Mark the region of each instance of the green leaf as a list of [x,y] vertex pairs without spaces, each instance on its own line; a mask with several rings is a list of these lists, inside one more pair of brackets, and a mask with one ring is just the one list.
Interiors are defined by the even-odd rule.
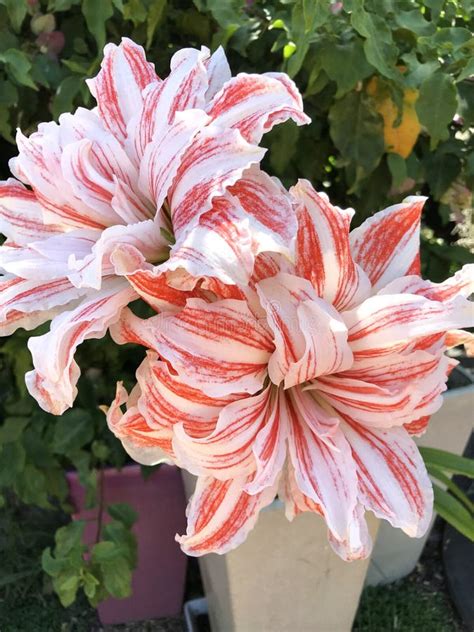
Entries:
[[38,90],[30,75],[31,68],[32,66],[26,54],[19,50],[15,49],[8,49],[0,54],[0,62],[2,62],[6,65],[7,71],[11,78],[12,78],[20,84],[33,89]]
[[2,4],[6,7],[9,18],[14,31],[19,32],[21,28],[22,24],[27,13],[27,0],[0,0],[0,4]]
[[397,60],[398,52],[396,47],[393,42],[392,33],[385,19],[378,15],[365,11],[364,6],[364,0],[355,0],[351,20],[352,25],[357,32],[365,38],[364,49],[368,62],[372,64],[381,74],[396,81],[400,81],[400,73],[396,71],[395,66]]
[[24,430],[30,421],[29,418],[19,417],[11,417],[6,419],[0,428],[0,444],[3,444],[17,441],[21,436]]
[[123,16],[125,20],[129,20],[133,22],[134,26],[136,27],[145,22],[147,18],[147,10],[142,1],[143,0],[128,0],[123,9]]
[[453,474],[461,474],[469,477],[470,478],[474,478],[474,460],[445,451],[433,448],[421,447],[419,449],[424,461],[427,465],[434,466],[444,471],[447,471]]
[[94,599],[97,589],[100,584],[100,582],[93,574],[89,572],[85,572],[83,576],[83,582],[84,592],[90,600]]
[[9,114],[9,110],[4,107],[0,107],[0,135],[13,145],[15,141],[12,135],[12,128],[10,124]]
[[29,504],[34,504],[40,507],[49,508],[50,504],[48,500],[46,481],[46,477],[42,471],[34,465],[27,463],[21,473],[16,476],[15,481],[15,491],[24,503]]
[[466,508],[470,513],[474,513],[474,504],[464,492],[450,477],[445,474],[439,469],[434,466],[428,466],[427,470],[430,475],[435,478],[447,488]]
[[462,164],[459,158],[453,154],[445,154],[439,152],[430,152],[425,159],[423,164],[425,169],[426,179],[430,187],[431,196],[436,200],[440,200],[442,196],[459,174],[461,172]]
[[18,441],[10,443],[4,445],[1,452],[0,465],[0,486],[8,486],[14,484],[18,474],[22,472],[25,466],[25,459],[26,455],[23,446]]
[[233,28],[234,29],[240,26],[244,20],[244,0],[227,0],[224,2],[221,0],[207,0],[206,7],[209,10],[216,21],[223,29]]
[[43,551],[41,559],[42,567],[45,572],[52,577],[54,577],[58,575],[64,567],[64,561],[56,558],[52,556],[50,546]]
[[0,79],[0,106],[8,106],[15,105],[18,101],[18,91],[16,87],[7,79]]
[[147,26],[146,33],[147,38],[146,41],[146,48],[148,49],[152,44],[154,35],[158,26],[162,21],[167,4],[167,0],[154,0],[148,10]]
[[370,76],[373,72],[373,67],[367,62],[363,48],[362,40],[356,39],[344,44],[336,43],[328,40],[320,52],[322,67],[330,78],[337,83],[337,92],[334,98],[339,99],[346,93],[352,90],[358,82]]
[[82,85],[82,80],[76,76],[69,76],[62,80],[57,90],[52,102],[52,113],[55,119],[57,119],[61,113],[73,111],[73,106],[74,100],[79,93]]
[[105,25],[107,20],[113,15],[113,8],[111,0],[82,0],[82,12],[85,18],[88,29],[95,38],[99,52],[101,53],[105,43],[106,35],[106,29]]
[[107,510],[110,516],[116,520],[120,521],[125,527],[130,528],[136,521],[138,516],[131,506],[125,503],[116,503],[108,505]]
[[448,125],[450,124],[456,112],[457,106],[457,93],[455,84],[452,77],[440,71],[437,71],[423,82],[420,88],[419,96],[415,106],[418,117],[421,125],[425,127],[431,136],[430,146],[431,150],[435,149],[439,142],[449,137]]
[[79,588],[81,580],[80,574],[75,569],[70,569],[63,572],[53,579],[53,585],[56,592],[63,607],[69,607],[75,600],[78,588]]
[[75,549],[84,550],[85,547],[82,544],[82,538],[86,524],[85,520],[73,520],[67,525],[58,529],[55,535],[55,539],[56,545],[55,550],[56,556],[66,557]]
[[407,167],[405,159],[401,156],[399,154],[389,153],[387,157],[387,162],[390,172],[392,176],[392,188],[398,189],[401,185],[408,177],[407,171]]
[[56,424],[53,440],[53,449],[56,453],[63,454],[73,453],[92,440],[94,433],[93,421],[89,412],[79,409],[72,409],[63,414],[58,420]]
[[331,137],[344,158],[364,170],[365,173],[370,173],[377,165],[384,152],[383,121],[381,117],[372,107],[368,99],[360,92],[351,92],[335,103],[329,112],[330,130]]
[[102,572],[105,587],[112,596],[118,598],[125,598],[131,594],[131,590],[132,570],[124,554],[123,547],[112,542],[108,541],[103,541],[93,545],[91,558],[92,562],[98,564]]
[[434,507],[438,514],[443,518],[457,530],[472,541],[474,541],[474,522],[472,514],[455,498],[447,492],[442,489],[437,485],[433,485],[434,497]]
[[293,9],[290,28],[291,40],[284,49],[284,59],[289,58],[287,69],[290,76],[293,77],[299,72],[304,62],[311,43],[315,37],[317,29],[324,25],[330,14],[329,8],[329,4],[327,0],[297,0]]
[[300,132],[300,128],[290,121],[278,126],[273,129],[269,138],[270,148],[269,156],[272,169],[279,175],[284,174],[290,162],[296,154]]

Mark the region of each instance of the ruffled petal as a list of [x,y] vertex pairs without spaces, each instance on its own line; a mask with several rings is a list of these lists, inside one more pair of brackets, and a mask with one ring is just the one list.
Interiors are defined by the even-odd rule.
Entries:
[[35,281],[29,281],[16,277],[5,277],[0,277],[0,336],[8,336],[19,328],[31,330],[54,317],[57,313],[59,308],[64,308],[79,298],[83,292],[73,287],[68,280],[64,278],[43,283]]
[[[215,428],[209,435],[199,438],[193,438],[186,434],[183,424],[176,424],[175,429],[175,438],[173,444],[181,466],[196,475],[209,475],[219,479],[224,480],[248,474],[254,471],[256,466],[253,454],[253,446],[258,434],[267,424],[271,423],[274,411],[274,395],[272,386],[268,386],[260,393],[252,397],[244,397],[226,406],[220,411]],[[274,481],[280,470],[276,470],[270,484]]]
[[420,295],[434,301],[438,301],[442,302],[451,300],[458,296],[463,296],[467,298],[474,292],[474,264],[466,264],[457,272],[451,277],[440,283],[434,283],[414,275],[407,276],[394,280],[382,289],[379,293],[379,295],[404,293]]
[[227,299],[208,304],[200,299],[188,299],[186,307],[176,314],[162,314],[158,317],[153,348],[170,362],[179,375],[186,375],[190,385],[202,390],[210,396],[221,397],[233,393],[254,393],[262,387],[266,374],[268,358],[273,349],[273,345],[270,334],[264,326],[258,322],[245,302],[231,299]]
[[129,406],[124,414],[120,407],[129,401],[129,395],[120,381],[117,386],[115,399],[109,408],[102,408],[106,414],[108,427],[121,442],[124,448],[131,457],[139,463],[150,466],[165,462],[174,462],[171,447],[171,431],[167,429],[157,429],[149,426],[147,422],[135,406]]
[[13,178],[0,182],[0,232],[18,245],[25,245],[37,240],[46,238],[63,231],[58,225],[44,223],[42,209],[33,191],[28,190],[25,186]]
[[271,503],[275,499],[276,488],[268,488],[258,494],[250,495],[243,491],[249,478],[236,478],[225,481],[221,481],[208,477],[198,477],[196,488],[187,508],[188,524],[186,535],[176,537],[186,555],[199,556],[209,553],[225,554],[243,543],[251,529],[255,526],[260,510]]
[[211,209],[213,199],[221,195],[241,177],[243,172],[251,165],[260,162],[266,150],[246,142],[237,130],[224,130],[212,124],[203,129],[195,139],[192,145],[186,152],[177,172],[172,191],[169,197],[174,231],[177,238],[197,224],[200,216]]
[[433,499],[432,486],[422,459],[415,444],[404,428],[398,427],[387,430],[364,427],[347,419],[343,425],[344,434],[351,447],[353,458],[356,464],[359,483],[359,498],[366,508],[374,512],[376,516],[387,520],[395,527],[400,528],[411,537],[422,537],[431,522]]
[[355,261],[360,265],[368,276],[375,290],[381,289],[391,281],[407,274],[412,274],[414,262],[418,262],[420,242],[420,217],[426,198],[418,196],[407,197],[402,203],[390,207],[377,213],[368,219],[359,227],[352,231],[350,237],[352,253]]
[[307,180],[301,180],[290,191],[301,204],[298,213],[298,232],[296,250],[296,274],[310,280],[318,295],[334,305],[339,311],[358,304],[370,294],[371,285],[365,273],[353,260],[349,241],[349,231],[351,219],[354,214],[353,209],[342,209],[331,205],[326,194],[316,192]]
[[143,103],[141,110],[133,117],[128,126],[128,138],[126,144],[127,149],[137,164],[140,162],[148,145],[154,138],[163,136],[167,127],[174,124],[176,112],[204,107],[204,94],[208,87],[208,78],[204,62],[209,56],[209,51],[204,46],[201,51],[189,48],[178,51],[171,60],[171,71],[169,75],[163,82],[153,83],[142,93]]
[[294,387],[286,399],[290,430],[289,443],[289,452],[297,484],[301,492],[318,504],[330,530],[338,541],[346,540],[357,500],[357,482],[355,465],[351,455],[350,447],[337,424],[309,393]]
[[28,390],[43,409],[57,415],[62,414],[67,408],[71,407],[77,393],[76,384],[81,371],[74,359],[75,350],[85,339],[101,338],[112,323],[118,320],[121,309],[136,297],[134,291],[121,280],[114,280],[104,284],[103,289],[88,299],[84,299],[79,306],[70,311],[66,311],[55,317],[51,324],[50,332],[42,336],[30,338],[28,343],[33,359],[34,370],[26,374],[25,378]]
[[347,328],[339,315],[333,307],[318,297],[309,281],[289,274],[281,273],[257,283],[256,288],[261,302],[267,314],[268,323],[274,334],[276,349],[269,361],[269,375],[274,383],[278,384],[284,379],[285,389],[305,382],[319,375],[328,374],[348,368],[352,362],[352,353],[347,343]]
[[244,138],[250,142],[259,143],[264,133],[268,132],[275,124],[284,122],[291,117],[298,125],[308,124],[310,120],[303,112],[302,98],[294,83],[284,73],[271,73],[262,75],[241,73],[226,83],[207,106],[207,110],[215,123],[223,128],[234,128],[239,130]]
[[99,115],[104,124],[117,139],[123,142],[127,134],[127,125],[142,103],[142,93],[147,85],[160,81],[155,72],[153,63],[147,62],[143,48],[127,38],[123,38],[119,46],[109,43],[104,47],[104,56],[99,74],[93,79],[88,80],[89,89],[97,101]]
[[80,259],[74,256],[69,259],[70,272],[69,277],[72,283],[78,287],[88,287],[100,290],[103,276],[117,272],[114,262],[114,252],[123,252],[125,248],[132,248],[140,253],[144,261],[148,260],[157,261],[168,258],[168,243],[161,234],[157,223],[150,219],[125,226],[121,225],[112,226],[104,230],[95,244],[91,247],[91,253]]
[[208,82],[208,87],[205,96],[206,102],[210,101],[215,95],[222,88],[225,83],[231,79],[231,71],[223,47],[219,46],[216,50],[206,62],[206,67]]
[[444,333],[448,330],[459,327],[466,327],[474,325],[474,312],[472,303],[460,296],[444,303],[430,300],[422,296],[409,294],[391,294],[370,297],[357,308],[343,313],[342,317],[349,330],[349,343],[356,358],[384,355],[403,348],[407,345],[432,334]]

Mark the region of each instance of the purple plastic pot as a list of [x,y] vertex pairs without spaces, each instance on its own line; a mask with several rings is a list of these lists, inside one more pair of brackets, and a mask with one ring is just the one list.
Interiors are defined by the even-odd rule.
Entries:
[[[138,541],[138,564],[133,576],[131,597],[122,600],[110,598],[97,607],[102,624],[115,624],[180,614],[182,610],[185,582],[187,559],[175,541],[175,534],[184,532],[186,527],[185,510],[186,504],[180,470],[173,466],[163,465],[144,481],[141,475],[139,466],[131,465],[120,470],[110,469],[104,470],[103,485],[104,504],[122,502],[130,504],[139,515],[133,529]],[[77,473],[69,473],[70,499],[77,511],[72,518],[88,520],[84,537],[85,543],[93,543],[96,536],[97,520],[97,510],[84,510],[85,492],[78,480]],[[104,523],[109,518],[104,512]]]

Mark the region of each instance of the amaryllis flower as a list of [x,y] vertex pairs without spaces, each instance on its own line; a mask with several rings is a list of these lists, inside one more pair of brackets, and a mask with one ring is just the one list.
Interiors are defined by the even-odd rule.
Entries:
[[295,228],[290,200],[280,184],[257,168],[265,150],[257,146],[265,132],[291,116],[299,125],[309,121],[302,111],[302,100],[292,81],[285,74],[240,74],[232,78],[222,48],[210,56],[208,49],[183,49],[172,56],[170,76],[161,81],[141,48],[125,38],[119,46],[107,44],[101,72],[88,83],[98,108],[62,115],[58,123],[44,123],[28,138],[18,133],[19,156],[12,160],[11,169],[17,178],[0,183],[0,230],[8,239],[0,249],[0,335],[8,335],[18,327],[30,329],[54,317],[49,334],[29,340],[35,369],[26,376],[28,388],[43,408],[59,415],[74,402],[79,369],[73,358],[76,346],[85,339],[102,337],[124,306],[141,296],[155,309],[176,309],[185,305],[186,294],[179,290],[192,290],[200,279],[213,278],[224,283],[247,282],[259,253],[268,250],[288,254]]
[[138,384],[129,397],[121,385],[108,412],[108,424],[134,458],[145,463],[155,463],[166,456],[198,477],[196,489],[188,508],[188,533],[178,538],[184,551],[191,555],[226,552],[241,543],[255,523],[259,510],[278,495],[284,500],[288,519],[305,510],[321,515],[328,525],[330,544],[346,561],[366,557],[372,548],[364,516],[367,509],[414,537],[424,535],[432,514],[432,486],[412,436],[424,432],[431,414],[440,407],[447,376],[454,363],[444,353],[447,347],[469,340],[471,335],[457,329],[474,323],[472,304],[466,299],[474,286],[473,266],[468,266],[444,283],[436,284],[420,279],[418,263],[420,214],[425,198],[413,198],[380,212],[349,233],[352,211],[332,206],[325,195],[316,193],[307,181],[300,181],[291,193],[299,203],[295,266],[279,267],[277,257],[259,257],[250,289],[213,302],[191,297],[181,311],[142,321],[126,310],[112,332],[118,342],[138,342],[151,348],[137,373]]

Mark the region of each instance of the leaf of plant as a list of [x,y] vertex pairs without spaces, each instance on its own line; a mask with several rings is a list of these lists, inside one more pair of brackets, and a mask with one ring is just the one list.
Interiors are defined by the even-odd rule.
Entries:
[[85,18],[88,29],[95,39],[96,40],[99,53],[101,53],[105,43],[106,33],[106,29],[105,25],[107,20],[113,15],[113,6],[111,0],[82,0],[82,12]]
[[66,557],[75,549],[85,550],[82,544],[82,539],[86,523],[84,520],[73,520],[67,525],[58,529],[55,535],[55,540],[56,544],[55,551],[56,556]]
[[11,417],[6,419],[0,427],[0,444],[3,444],[16,441],[20,438],[24,430],[28,424],[30,420],[24,417]]
[[72,409],[63,414],[56,423],[53,441],[53,450],[57,453],[66,455],[69,453],[74,453],[79,449],[92,440],[94,435],[94,428],[91,416],[87,411],[80,409]]
[[91,558],[92,562],[98,564],[102,570],[104,584],[108,592],[113,596],[117,598],[123,598],[131,595],[131,588],[132,570],[124,554],[123,547],[112,542],[108,541],[103,541],[93,545]]
[[0,79],[0,106],[10,106],[15,105],[18,101],[18,91],[15,85],[8,80]]
[[20,84],[33,89],[37,91],[37,87],[31,78],[30,73],[32,66],[26,54],[19,50],[12,48],[0,53],[0,62],[3,62],[6,66],[9,75]]
[[0,486],[8,486],[14,484],[16,478],[19,473],[22,472],[25,466],[25,450],[18,440],[4,445],[1,452],[0,465]]
[[75,570],[71,569],[66,571],[61,572],[58,576],[53,579],[53,586],[63,607],[69,607],[75,600],[78,588],[79,588],[81,580],[80,574]]
[[400,80],[400,75],[395,69],[398,53],[397,48],[393,42],[392,33],[387,23],[381,16],[365,11],[364,6],[364,0],[355,0],[351,19],[351,23],[355,30],[365,38],[364,47],[365,54],[368,61],[373,66],[383,75],[396,81]]
[[420,88],[419,96],[415,104],[416,111],[421,125],[425,127],[431,136],[430,146],[431,150],[435,149],[439,142],[449,137],[448,125],[450,124],[456,112],[457,106],[457,93],[454,81],[451,76],[440,71],[437,71],[423,82]]
[[373,67],[367,62],[361,39],[355,39],[347,43],[338,43],[331,41],[326,41],[324,47],[320,51],[322,67],[330,78],[337,83],[337,92],[334,98],[338,99],[355,87],[358,81],[365,79],[373,73]]
[[138,517],[138,515],[133,508],[129,505],[125,503],[116,503],[108,505],[107,510],[110,516],[116,520],[120,521],[126,528],[131,528],[136,521]]
[[148,13],[146,35],[147,36],[146,43],[146,47],[147,49],[151,46],[155,32],[158,26],[161,22],[167,5],[167,0],[154,0],[151,4],[148,9]]
[[377,165],[384,152],[383,121],[380,115],[372,108],[369,100],[362,93],[352,92],[335,102],[329,113],[330,129],[331,137],[344,158],[362,168],[366,173],[370,173]]
[[472,514],[455,498],[435,484],[433,487],[434,493],[434,507],[438,514],[457,530],[472,541],[474,541],[474,522]]
[[27,0],[1,0],[0,4],[2,4],[6,7],[7,11],[13,30],[18,33],[20,30],[25,17],[27,13]]
[[439,152],[430,152],[426,157],[423,164],[425,169],[425,176],[427,181],[430,186],[430,192],[432,197],[436,200],[440,200],[442,196],[459,174],[462,168],[462,164],[459,158],[452,154],[442,154]]
[[62,112],[70,111],[72,110],[75,97],[79,94],[82,86],[82,80],[76,76],[70,76],[62,80],[58,87],[51,106],[53,116],[57,119]]
[[13,144],[16,143],[12,135],[12,129],[10,123],[9,117],[10,115],[9,110],[5,107],[0,107],[0,134],[4,139]]
[[425,447],[420,447],[419,449],[424,461],[427,465],[434,466],[444,471],[447,471],[454,474],[461,474],[474,479],[474,459],[461,456],[445,451],[433,448]]
[[471,514],[474,513],[474,504],[459,486],[448,476],[438,468],[434,466],[427,466],[427,470],[430,475],[435,478],[447,488],[466,508]]
[[406,162],[404,158],[398,154],[393,153],[389,153],[387,157],[387,162],[390,172],[392,176],[392,187],[397,188],[406,180],[407,176],[407,169]]

